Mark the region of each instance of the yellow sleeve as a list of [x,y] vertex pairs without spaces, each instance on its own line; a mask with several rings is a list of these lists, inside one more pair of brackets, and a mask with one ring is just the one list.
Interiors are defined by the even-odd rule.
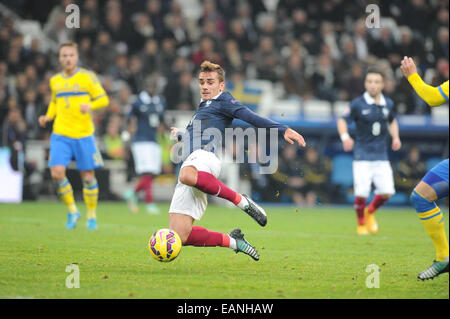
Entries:
[[109,99],[105,91],[97,77],[93,72],[89,72],[89,75],[91,82],[89,86],[89,93],[91,97],[91,108],[92,110],[96,110],[105,107],[109,104]]
[[46,116],[52,119],[54,119],[56,115],[56,95],[54,89],[53,91],[51,80],[50,80],[51,98],[46,114]]
[[438,87],[434,87],[429,85],[425,83],[417,73],[415,73],[408,78],[409,83],[410,83],[416,92],[428,105],[433,106],[438,106],[448,101],[449,90],[448,87],[448,81],[447,81]]

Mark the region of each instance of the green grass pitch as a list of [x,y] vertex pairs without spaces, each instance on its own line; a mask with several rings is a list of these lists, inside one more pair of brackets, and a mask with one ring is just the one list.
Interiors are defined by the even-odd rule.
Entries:
[[[147,249],[147,240],[156,229],[167,227],[168,216],[165,212],[158,216],[146,215],[143,205],[138,215],[130,215],[124,203],[100,203],[98,210],[99,230],[87,231],[85,214],[75,230],[65,230],[66,211],[60,202],[30,202],[17,205],[0,204],[0,298],[117,298],[242,299],[302,299],[347,298],[369,299],[402,298],[449,299],[449,274],[444,274],[432,281],[421,282],[416,280],[417,273],[430,265],[434,257],[434,248],[422,225],[412,209],[385,207],[376,213],[380,229],[377,235],[358,237],[355,232],[356,226],[355,214],[352,207],[322,207],[310,209],[300,209],[293,207],[265,207],[268,214],[268,225],[262,228],[240,210],[210,205],[199,225],[215,231],[228,232],[237,227],[242,229],[247,239],[260,251],[261,259],[257,263],[244,254],[218,247],[211,248],[183,247],[177,259],[170,263],[160,263],[153,259]],[[80,288],[66,288],[66,278],[71,274],[65,271],[68,264],[77,264],[80,272]],[[368,288],[365,281],[374,272],[366,272],[367,266],[372,264],[379,266],[379,288]],[[166,212],[169,204],[161,204],[160,208]],[[446,224],[448,235],[448,212],[445,212]],[[80,203],[81,213],[85,206]]]

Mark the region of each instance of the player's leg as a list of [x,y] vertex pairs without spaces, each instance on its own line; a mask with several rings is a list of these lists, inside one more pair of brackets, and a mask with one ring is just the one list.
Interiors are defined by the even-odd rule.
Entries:
[[368,235],[369,233],[365,224],[365,219],[364,212],[366,205],[367,198],[369,197],[370,193],[372,178],[371,172],[367,161],[353,161],[353,170],[354,192],[355,197],[354,202],[354,207],[356,212],[357,220],[357,235]]
[[148,155],[148,162],[146,165],[145,174],[144,191],[145,195],[146,209],[148,213],[153,214],[160,214],[160,210],[154,202],[153,199],[153,181],[155,176],[161,174],[162,164],[162,154],[161,147],[155,142],[147,142],[146,150]]
[[244,239],[241,231],[233,231],[230,235],[222,233],[215,232],[199,226],[193,226],[194,220],[200,220],[206,209],[207,201],[206,194],[192,187],[183,184],[179,182],[176,187],[169,210],[169,228],[177,232],[184,246],[209,247],[227,247],[232,249],[236,252],[243,252],[256,260],[260,259],[257,252],[253,246]]
[[419,184],[415,188],[410,197],[412,203],[419,217],[432,241],[436,251],[436,255],[435,260],[431,266],[423,272],[419,273],[418,278],[423,280],[427,279],[431,279],[445,272],[448,272],[449,254],[449,246],[446,236],[444,218],[439,206],[436,205],[435,201],[441,198],[448,196],[448,160],[440,163],[429,172],[425,176]]
[[68,210],[68,218],[66,228],[71,229],[75,228],[77,220],[81,217],[81,215],[76,206],[72,187],[66,176],[66,168],[72,159],[73,153],[72,145],[73,141],[69,138],[54,134],[52,134],[50,139],[49,166],[51,175],[56,187],[57,193],[61,200],[66,206]]
[[160,210],[159,209],[156,205],[153,200],[153,193],[152,186],[154,177],[153,174],[144,174],[142,178],[144,179],[144,191],[146,205],[146,209],[148,213],[158,215],[156,214],[160,214]]
[[[243,210],[262,226],[265,226],[267,222],[267,216],[264,210],[246,195],[238,193],[228,187],[216,178],[220,172],[220,160],[212,153],[200,150],[193,153],[185,161],[180,171],[179,178],[180,182],[188,186],[192,186],[205,193],[225,199],[231,202]],[[215,167],[219,167],[219,169],[214,169]]]
[[141,171],[140,158],[140,153],[136,146],[139,142],[135,142],[131,144],[131,154],[134,165],[134,170],[138,177],[132,189],[127,189],[123,194],[123,198],[126,200],[128,207],[133,214],[137,214],[139,210],[138,203],[138,199],[137,195],[143,188],[143,184],[144,182],[141,175]]
[[247,241],[245,239],[240,229],[235,229],[229,234],[212,231],[200,226],[193,226],[194,219],[190,216],[182,214],[170,213],[169,228],[177,232],[184,246],[207,247],[223,247],[230,248],[237,253],[242,252],[250,256],[255,260],[259,260],[259,255],[255,248]]
[[131,149],[134,160],[136,173],[141,176],[140,177],[134,189],[135,190],[128,190],[124,195],[130,209],[133,213],[137,213],[138,208],[137,203],[137,193],[143,191],[145,195],[146,209],[148,213],[155,214],[159,214],[160,212],[158,208],[153,201],[152,186],[154,175],[160,174],[161,170],[161,148],[156,142],[136,142],[132,144]]
[[57,193],[61,200],[66,206],[68,210],[68,217],[66,225],[66,229],[72,229],[76,227],[76,223],[81,216],[81,215],[76,206],[72,187],[69,181],[66,176],[66,166],[55,165],[50,168],[51,175],[55,183],[57,189]]
[[95,174],[95,169],[103,166],[103,161],[101,155],[96,146],[95,141],[93,136],[87,136],[89,137],[78,139],[76,140],[75,149],[76,149],[75,156],[77,167],[80,172],[83,185],[83,198],[87,208],[87,228],[93,230],[97,229],[97,218],[96,214],[98,201],[99,189],[98,183]]
[[375,188],[375,195],[373,199],[369,205],[365,209],[365,216],[366,226],[370,232],[374,234],[378,232],[378,225],[375,218],[374,213],[383,205],[384,205],[395,192],[393,173],[392,169],[390,165],[389,161],[384,161],[378,162],[372,162],[373,181]]
[[97,208],[98,200],[99,189],[97,180],[95,177],[95,173],[93,169],[88,171],[82,171],[80,172],[83,185],[83,198],[87,208],[87,228],[93,230],[97,229],[97,219],[96,212]]

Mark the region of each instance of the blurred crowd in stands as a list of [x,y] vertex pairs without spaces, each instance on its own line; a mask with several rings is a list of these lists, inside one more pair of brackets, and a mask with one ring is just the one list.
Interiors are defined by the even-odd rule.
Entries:
[[[400,60],[406,55],[414,57],[422,74],[431,85],[438,85],[449,78],[449,13],[447,0],[382,0],[378,1],[310,0],[146,0],[104,0],[64,1],[1,0],[20,19],[37,20],[47,38],[58,44],[70,40],[79,43],[80,65],[96,72],[110,97],[110,106],[95,115],[96,134],[114,145],[114,154],[109,154],[110,158],[127,159],[126,145],[121,145],[120,133],[127,128],[125,117],[133,100],[147,77],[151,76],[157,80],[159,93],[167,101],[167,110],[195,110],[200,99],[195,78],[199,65],[206,59],[223,65],[227,73],[227,80],[231,82],[235,79],[256,79],[267,80],[283,88],[283,98],[318,99],[331,102],[351,100],[363,93],[365,71],[368,65],[378,64],[386,75],[385,94],[395,100],[397,114],[425,114],[430,110],[415,94],[399,70]],[[18,32],[17,17],[1,12],[0,18],[0,145],[23,143],[27,139],[47,139],[51,129],[40,129],[37,120],[38,116],[45,113],[50,99],[49,78],[59,70],[56,52],[42,50],[44,40],[27,36]],[[379,4],[382,28],[366,28],[367,4]],[[65,25],[67,14],[65,9],[72,2],[80,7],[80,28],[69,29]],[[308,202],[312,197],[306,192],[293,194],[295,201]],[[291,189],[303,189],[300,181],[290,180]],[[324,168],[329,167],[328,163],[320,163]],[[285,155],[289,157],[289,148]]]

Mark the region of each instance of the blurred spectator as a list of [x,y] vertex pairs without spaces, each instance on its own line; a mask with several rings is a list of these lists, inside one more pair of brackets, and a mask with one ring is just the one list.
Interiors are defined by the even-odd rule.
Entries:
[[423,44],[418,39],[414,37],[411,29],[407,26],[403,26],[399,28],[400,38],[399,49],[399,53],[401,57],[408,56],[418,59],[421,63],[425,63],[425,53]]
[[306,150],[304,159],[301,164],[300,168],[305,187],[301,188],[301,197],[298,199],[302,199],[306,205],[313,206],[317,203],[326,203],[331,201],[330,195],[336,193],[330,180],[332,167],[331,166],[331,162],[328,158],[321,156],[315,148],[310,147]]
[[167,74],[177,57],[175,40],[172,38],[164,38],[162,41],[161,47],[160,58],[160,71],[165,74]]
[[128,68],[129,68],[128,85],[130,86],[132,93],[138,93],[142,86],[146,75],[143,71],[142,61],[140,57],[137,55],[135,55],[130,58],[130,62]]
[[298,205],[304,205],[304,199],[300,192],[305,185],[304,181],[300,173],[300,168],[301,162],[295,145],[286,145],[282,151],[278,164],[278,170],[271,177],[273,186],[279,193],[282,201],[286,200],[291,201]]
[[130,72],[128,62],[128,56],[124,54],[118,54],[116,58],[114,64],[110,65],[106,72],[111,76],[114,78],[119,79],[126,81],[128,80],[130,76]]
[[[199,102],[195,100],[196,96],[195,91],[196,89],[192,87],[193,76],[190,72],[185,71],[181,73],[177,79],[173,82],[169,82],[165,88],[164,92],[164,96],[167,104],[167,109],[177,110],[190,111],[194,110]],[[173,93],[176,92],[176,94]]]
[[224,65],[225,69],[228,74],[232,74],[238,72],[243,72],[245,71],[245,67],[243,58],[237,44],[235,40],[230,39],[225,42],[225,58]]
[[96,72],[103,73],[105,72],[107,68],[113,65],[116,55],[116,51],[110,35],[107,31],[99,31],[96,41],[93,47],[92,53],[96,66],[92,66]]
[[304,95],[309,94],[309,84],[306,79],[303,61],[302,56],[297,53],[291,55],[286,66],[284,70],[283,83],[287,94],[303,98],[308,97]]
[[[257,144],[248,144],[248,152],[245,153],[245,159],[244,164],[240,167],[241,171],[241,175],[245,179],[249,180],[251,185],[252,194],[252,198],[259,201],[276,201],[280,193],[271,183],[270,176],[266,174],[261,174],[261,168],[262,166],[258,158],[259,150]],[[250,161],[249,158],[254,158]]]
[[403,25],[407,25],[417,34],[423,37],[427,36],[426,30],[429,22],[432,17],[431,12],[428,7],[424,0],[413,0],[405,2],[402,6],[402,13],[399,17],[401,20]]
[[352,100],[363,94],[365,90],[364,84],[364,80],[365,74],[363,67],[360,63],[355,62],[351,65],[350,70],[350,74],[344,73],[345,77],[342,78],[341,85],[342,91],[343,89],[344,100]]
[[[257,44],[258,34],[257,29],[254,23],[252,8],[247,1],[238,1],[236,9],[236,17],[242,24],[247,37],[252,45]],[[269,28],[274,29],[275,27],[275,21],[273,18],[269,27]],[[264,35],[265,29],[266,28],[262,28],[261,35]],[[234,17],[230,14],[230,18]]]
[[22,117],[21,113],[19,109],[15,107],[11,107],[2,125],[2,129],[1,134],[2,139],[0,142],[0,146],[6,146],[10,149],[11,153],[10,161],[11,165],[14,170],[18,170],[20,167],[20,158],[19,154],[24,150],[26,135],[26,126],[25,122]]
[[436,66],[436,70],[433,76],[431,85],[436,86],[436,87],[440,85],[449,79],[449,64],[448,59],[440,58],[437,62]]
[[449,58],[449,36],[448,25],[447,27],[443,27],[439,28],[437,34],[437,38],[435,42],[434,53],[436,61],[437,60],[441,58],[445,58],[448,62]]
[[188,32],[186,23],[181,13],[177,13],[166,16],[167,33],[166,31],[167,36],[172,37],[175,41],[175,45],[177,49],[178,54],[184,56],[188,56],[191,52],[191,48],[192,44],[191,37]]
[[264,37],[260,39],[259,46],[259,50],[255,53],[254,58],[254,62],[256,66],[257,72],[257,76],[259,79],[268,80],[272,82],[277,82],[279,79],[279,69],[280,60],[276,50],[274,46],[272,38],[268,37]]
[[387,27],[380,29],[380,38],[373,41],[371,46],[370,51],[379,58],[389,59],[391,63],[394,61],[400,62],[400,57],[399,55],[400,49],[393,37],[391,30]]
[[218,53],[216,51],[214,46],[214,42],[211,38],[207,37],[203,37],[200,41],[200,45],[198,50],[193,53],[192,58],[193,63],[198,67],[199,67],[202,62],[206,60],[222,65],[222,60]]
[[356,22],[353,37],[355,48],[356,55],[358,60],[364,62],[367,60],[369,53],[369,44],[370,42],[369,35],[366,30],[365,20],[361,19]]
[[76,30],[76,34],[75,38],[78,43],[82,40],[80,39],[88,38],[91,42],[95,40],[97,31],[91,16],[89,15],[82,14],[80,17],[80,28]]
[[225,25],[226,27],[225,21],[223,17],[219,11],[217,10],[216,1],[212,0],[205,0],[203,3],[203,13],[200,22],[209,20],[210,21],[214,21],[216,28],[215,28],[217,33],[218,33],[220,38],[223,38],[225,35],[225,30],[226,32]]
[[235,41],[238,45],[239,49],[242,53],[245,61],[249,61],[251,57],[251,53],[255,48],[252,44],[249,38],[247,33],[246,33],[242,22],[237,19],[233,19],[229,24],[229,30],[227,34],[227,39],[231,39]]
[[314,94],[318,99],[322,99],[334,103],[338,99],[339,95],[336,86],[337,81],[336,77],[336,73],[332,64],[331,58],[327,54],[322,54],[318,57],[316,67],[311,77],[312,86],[315,90]]
[[420,180],[421,180],[427,171],[426,167],[425,162],[421,160],[420,155],[420,151],[418,147],[414,146],[408,150],[407,157],[399,161],[394,171],[395,183],[396,190],[399,192],[403,192],[409,195]]
[[140,54],[143,64],[143,68],[144,72],[148,74],[159,70],[160,68],[161,58],[159,52],[159,46],[158,42],[154,39],[148,39],[145,43],[144,47]]
[[105,159],[124,160],[126,156],[125,151],[125,146],[120,134],[121,132],[122,119],[119,115],[114,115],[109,118],[107,126],[105,135],[103,136],[104,150]]

